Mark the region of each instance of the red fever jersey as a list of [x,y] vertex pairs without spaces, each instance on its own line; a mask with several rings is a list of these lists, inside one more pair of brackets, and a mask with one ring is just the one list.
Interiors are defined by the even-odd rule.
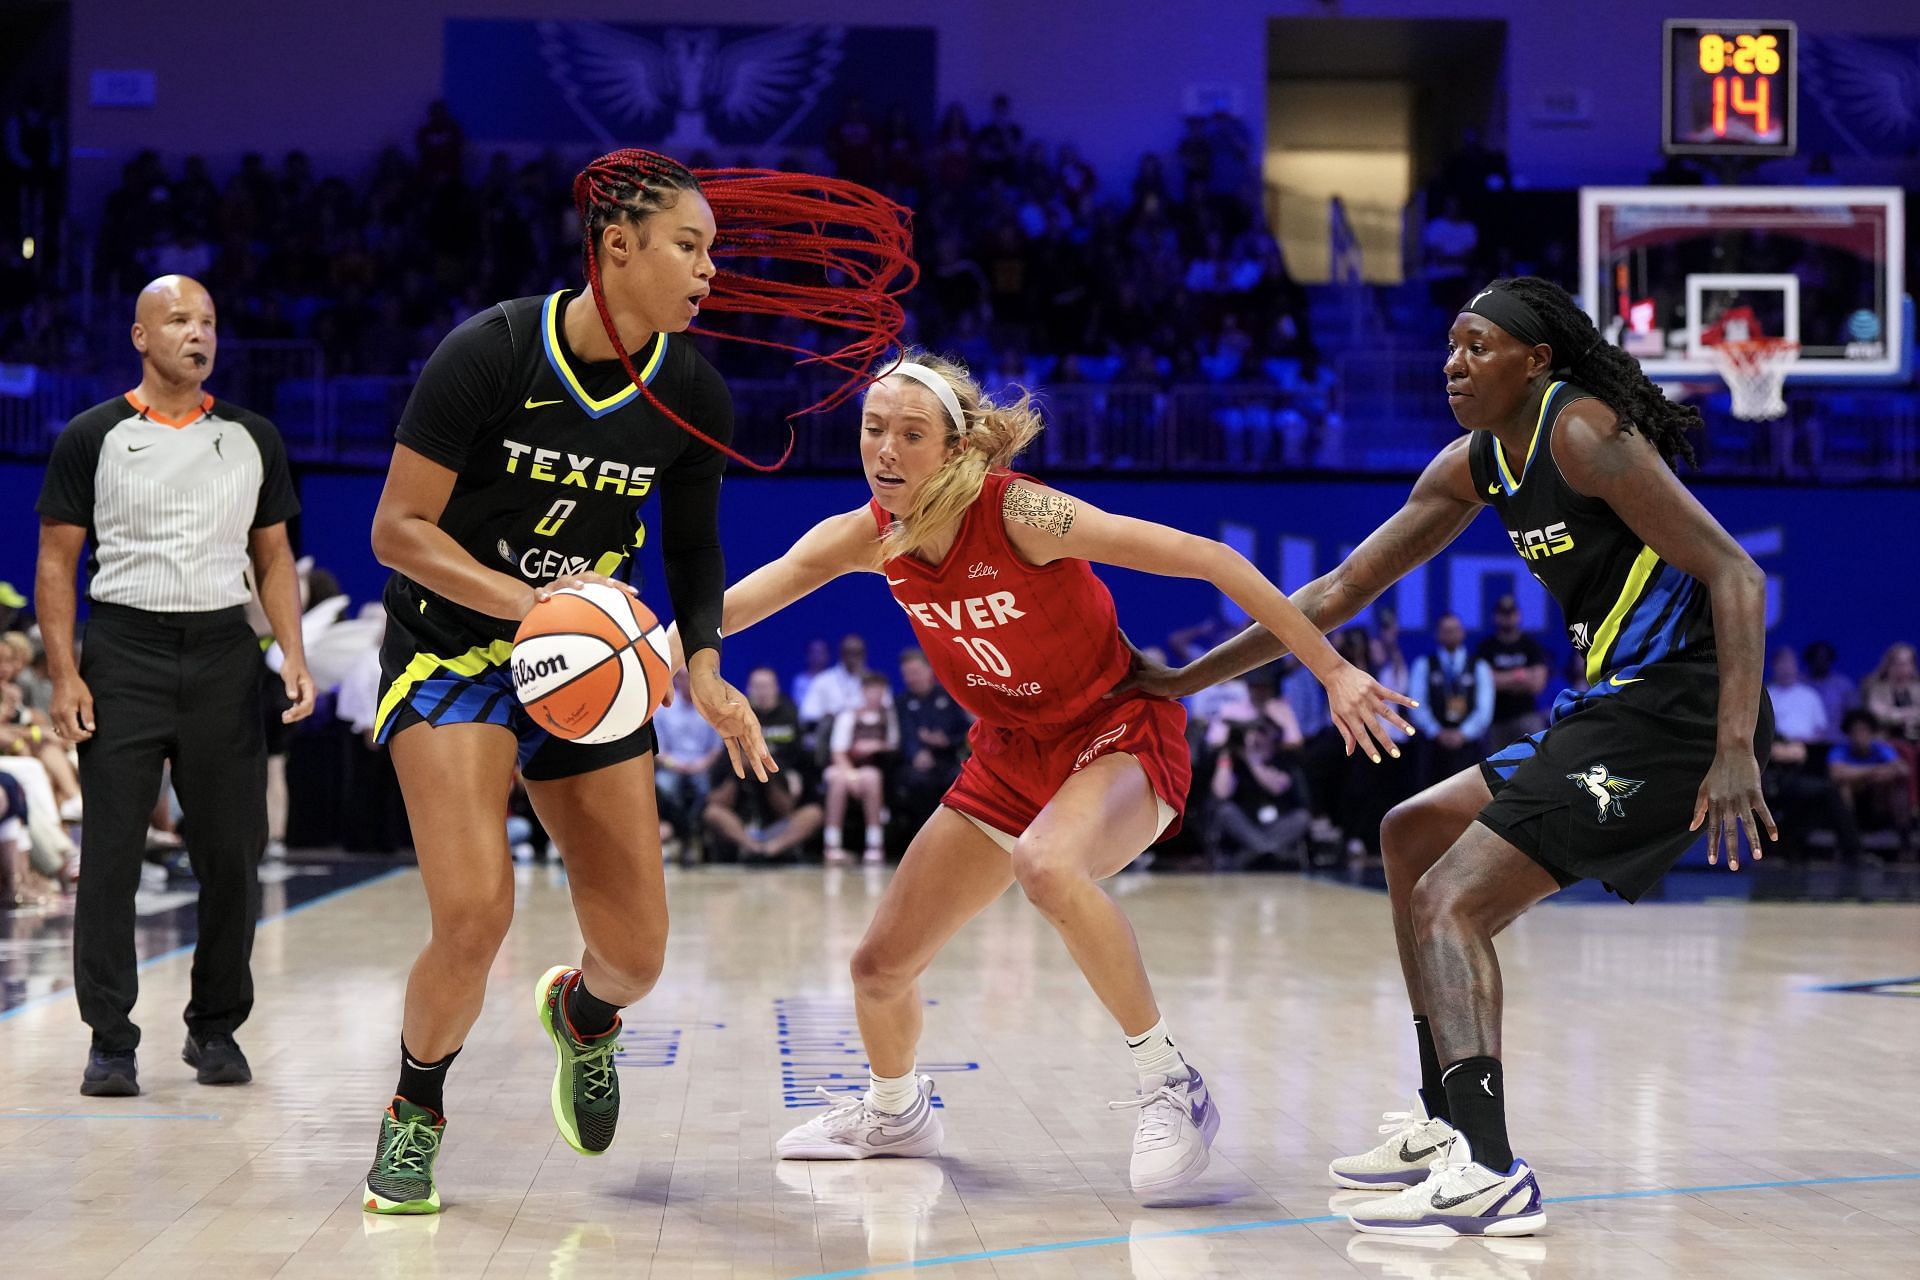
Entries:
[[[1129,671],[1130,655],[1121,635],[1112,596],[1085,560],[1062,559],[1041,567],[1024,562],[1007,537],[1001,512],[1005,490],[1020,474],[988,473],[980,495],[965,513],[956,542],[937,566],[911,555],[892,559],[883,566],[893,596],[904,610],[941,686],[984,723],[1051,734],[1099,712],[1104,697]],[[882,533],[893,518],[875,501],[869,506]]]

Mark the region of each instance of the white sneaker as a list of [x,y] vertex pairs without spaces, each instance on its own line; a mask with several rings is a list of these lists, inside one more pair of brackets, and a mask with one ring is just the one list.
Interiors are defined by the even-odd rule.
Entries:
[[1424,1182],[1349,1213],[1349,1221],[1357,1230],[1368,1233],[1431,1236],[1514,1236],[1534,1234],[1546,1224],[1540,1192],[1533,1170],[1518,1158],[1504,1175],[1474,1162],[1467,1139],[1458,1134]]
[[1430,1119],[1417,1096],[1411,1112],[1386,1112],[1378,1131],[1389,1136],[1380,1145],[1361,1155],[1337,1158],[1327,1167],[1335,1185],[1365,1190],[1397,1190],[1415,1186],[1425,1179],[1430,1168],[1440,1159],[1457,1132],[1444,1120]]
[[1185,1184],[1203,1173],[1210,1159],[1210,1148],[1219,1127],[1219,1115],[1200,1073],[1188,1063],[1183,1078],[1149,1076],[1136,1098],[1109,1103],[1111,1109],[1141,1109],[1130,1167],[1130,1184],[1137,1193],[1157,1193]]
[[839,1096],[819,1087],[815,1092],[834,1103],[828,1110],[787,1133],[775,1145],[780,1159],[805,1160],[855,1160],[878,1156],[921,1157],[936,1155],[945,1135],[939,1117],[930,1104],[934,1081],[921,1074],[917,1098],[908,1111],[897,1115],[878,1111],[868,1104],[866,1092]]

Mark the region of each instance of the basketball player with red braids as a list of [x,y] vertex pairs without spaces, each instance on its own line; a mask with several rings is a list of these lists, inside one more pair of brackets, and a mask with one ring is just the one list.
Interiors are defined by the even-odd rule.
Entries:
[[719,374],[681,335],[697,315],[714,276],[715,218],[695,176],[674,161],[644,152],[618,152],[593,163],[575,181],[589,287],[505,302],[477,314],[448,335],[427,363],[406,407],[372,533],[375,553],[391,569],[378,726],[404,790],[431,919],[431,935],[408,977],[399,1076],[362,1201],[370,1213],[434,1213],[441,1205],[432,1170],[445,1126],[444,1077],[480,1012],[488,973],[513,916],[514,883],[504,827],[515,769],[564,857],[585,947],[578,964],[552,968],[537,987],[538,1014],[558,1056],[551,1103],[562,1137],[582,1155],[604,1153],[614,1136],[620,1098],[614,1062],[620,1009],[646,996],[662,969],[668,921],[654,788],[651,726],[619,741],[586,747],[548,736],[520,708],[508,668],[518,621],[558,588],[600,581],[632,593],[630,563],[644,536],[642,506],[658,498],[667,593],[689,650],[692,704],[721,733],[737,773],[774,768],[747,700],[718,675],[723,572],[716,499],[734,425],[730,394]]
[[784,1159],[841,1159],[934,1155],[943,1137],[930,1080],[914,1071],[921,1016],[918,977],[957,930],[1016,882],[1052,925],[1126,1038],[1141,1080],[1138,1096],[1117,1106],[1140,1109],[1130,1181],[1143,1194],[1179,1186],[1204,1169],[1219,1120],[1205,1083],[1174,1047],[1125,914],[1097,883],[1121,870],[1179,822],[1191,775],[1183,707],[1156,696],[1105,697],[1128,673],[1130,657],[1110,595],[1088,562],[1211,581],[1255,618],[1299,644],[1302,659],[1328,689],[1334,719],[1348,742],[1376,759],[1388,740],[1382,719],[1407,729],[1390,703],[1412,704],[1342,660],[1286,598],[1238,553],[1213,540],[1108,513],[1007,469],[1042,425],[1027,400],[995,405],[958,364],[911,351],[867,391],[861,425],[861,458],[873,500],[813,527],[786,554],[727,590],[722,628],[729,634],[761,621],[837,576],[858,570],[883,574],[947,692],[980,718],[968,737],[974,753],[935,814],[913,840],[851,962],[857,1012],[871,1073],[869,1090],[843,1100],[778,1141]]

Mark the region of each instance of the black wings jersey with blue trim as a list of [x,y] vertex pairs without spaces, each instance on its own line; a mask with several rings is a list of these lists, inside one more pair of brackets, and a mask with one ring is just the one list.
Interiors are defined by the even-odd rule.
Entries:
[[[690,435],[660,413],[632,383],[617,360],[584,363],[567,347],[563,312],[574,290],[500,303],[470,318],[446,337],[426,364],[395,433],[399,442],[459,474],[438,525],[479,562],[535,585],[585,570],[631,579],[631,558],[646,536],[640,513],[649,497],[659,494],[668,591],[689,652],[717,645],[724,579],[717,525],[718,491],[726,455]],[[717,370],[685,340],[661,333],[631,359],[658,399],[718,442],[729,443],[734,429],[731,397]],[[447,656],[514,636],[517,624],[460,607],[396,572],[385,593],[389,613],[412,633],[421,651]]]
[[1709,591],[1702,583],[1660,559],[1606,502],[1577,493],[1561,475],[1550,448],[1555,422],[1566,406],[1592,394],[1568,382],[1553,382],[1543,398],[1532,439],[1518,473],[1511,469],[1492,432],[1475,432],[1469,448],[1469,464],[1478,493],[1499,515],[1519,555],[1564,611],[1572,648],[1584,657],[1589,694],[1563,693],[1555,706],[1556,718],[1587,698],[1599,696],[1632,682],[1643,667],[1676,659],[1711,661],[1714,647]]

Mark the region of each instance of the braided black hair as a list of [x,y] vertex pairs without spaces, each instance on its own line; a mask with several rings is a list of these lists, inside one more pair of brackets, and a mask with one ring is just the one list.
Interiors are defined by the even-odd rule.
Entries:
[[1650,440],[1670,467],[1679,459],[1694,464],[1697,456],[1686,434],[1702,425],[1698,409],[1670,401],[1642,370],[1636,358],[1603,338],[1587,315],[1562,287],[1539,277],[1525,276],[1494,281],[1493,287],[1507,291],[1533,309],[1546,328],[1556,367],[1615,411],[1623,431],[1638,430]]
[[700,182],[689,169],[669,157],[637,149],[622,149],[596,159],[576,176],[573,191],[585,238],[583,248],[589,277],[597,280],[597,251],[600,232],[617,221],[629,220],[639,227],[653,214],[674,206],[681,191],[701,191]]

